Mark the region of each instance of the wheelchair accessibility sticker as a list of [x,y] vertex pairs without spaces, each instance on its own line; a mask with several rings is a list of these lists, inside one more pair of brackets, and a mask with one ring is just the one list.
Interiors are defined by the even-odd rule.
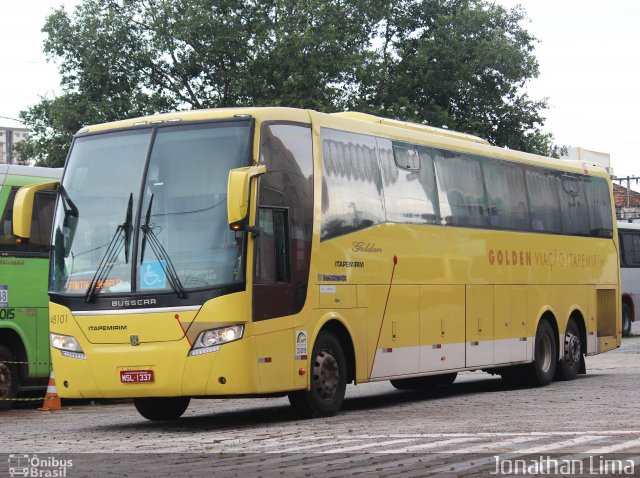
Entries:
[[166,284],[165,261],[145,261],[142,265],[140,286],[141,290],[156,289],[161,289],[166,288]]

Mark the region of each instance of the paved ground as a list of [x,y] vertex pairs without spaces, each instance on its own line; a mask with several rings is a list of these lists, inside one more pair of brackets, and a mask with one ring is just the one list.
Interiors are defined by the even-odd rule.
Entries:
[[[581,458],[585,470],[570,469],[566,476],[601,475],[629,476],[624,468],[616,475],[617,466],[640,463],[640,324],[634,324],[635,336],[624,340],[622,349],[587,359],[588,374],[570,382],[557,382],[539,389],[509,389],[500,379],[479,372],[462,374],[451,387],[426,393],[396,391],[388,382],[349,387],[342,414],[329,419],[297,420],[285,399],[194,400],[181,420],[168,424],[150,423],[140,417],[130,403],[66,404],[61,412],[44,412],[23,408],[0,414],[0,461],[0,477],[4,472],[3,457],[22,455],[74,460],[65,476],[317,476],[486,476],[497,468],[503,474],[514,474],[514,459],[523,459],[547,476],[563,475],[561,465]],[[640,465],[625,469],[640,477]],[[539,465],[538,457],[552,460]]]

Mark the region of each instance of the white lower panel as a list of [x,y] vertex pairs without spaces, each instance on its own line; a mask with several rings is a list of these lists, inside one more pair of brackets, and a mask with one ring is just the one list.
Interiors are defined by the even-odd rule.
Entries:
[[426,372],[465,368],[465,345],[462,343],[458,344],[427,345],[420,347],[420,372]]
[[[471,343],[440,344],[377,350],[371,379],[452,370],[459,370],[467,368],[484,367],[532,361],[534,337],[527,337],[526,340],[516,339],[505,339],[480,342],[476,346]],[[472,361],[467,357],[470,350]]]
[[413,347],[407,347],[388,349],[378,349],[376,352],[371,378],[391,377],[393,376],[413,374],[419,373],[419,357],[420,347],[417,346]]
[[472,342],[466,342],[466,367],[471,367],[489,365],[494,363],[494,341],[490,341]]
[[523,338],[518,338],[502,339],[494,341],[494,363],[498,364],[522,362],[530,360],[528,349],[528,344],[532,339],[525,337]]

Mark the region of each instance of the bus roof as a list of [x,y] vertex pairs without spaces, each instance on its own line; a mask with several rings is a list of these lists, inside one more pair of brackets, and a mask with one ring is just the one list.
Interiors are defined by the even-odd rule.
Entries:
[[489,142],[477,136],[472,135],[426,125],[379,117],[368,114],[356,112],[342,112],[338,113],[333,113],[332,115],[361,121],[365,121],[402,128],[425,133],[434,134],[473,142],[483,144],[490,144]]
[[317,123],[320,127],[337,128],[345,128],[354,132],[361,132],[365,134],[380,135],[394,139],[410,141],[445,149],[552,168],[580,174],[609,177],[605,169],[597,163],[556,159],[490,145],[486,140],[472,135],[425,125],[384,118],[358,112],[322,113],[311,110],[281,107],[249,107],[245,108],[227,108],[180,111],[130,119],[84,127],[78,133],[79,137],[84,134],[166,123],[179,123],[185,121],[203,121],[239,117],[252,117],[260,122],[274,120],[279,121],[310,122]]

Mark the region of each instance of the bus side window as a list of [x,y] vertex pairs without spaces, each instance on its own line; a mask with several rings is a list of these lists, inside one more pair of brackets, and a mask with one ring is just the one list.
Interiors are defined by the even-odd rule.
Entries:
[[9,193],[5,207],[0,220],[0,250],[7,252],[12,251],[19,253],[35,254],[41,256],[48,256],[48,247],[50,239],[56,195],[53,191],[41,191],[36,193],[34,201],[33,213],[31,227],[31,237],[28,243],[17,245],[12,230],[12,225],[13,205],[18,188],[14,186]]
[[622,252],[621,262],[623,266],[630,267],[640,267],[640,234],[629,232],[623,232],[621,235],[622,242],[621,247]]
[[16,193],[18,188],[11,188],[6,201],[4,210],[0,219],[0,250],[4,252],[8,251],[12,251],[16,249],[15,238],[12,229],[12,225],[13,205]]
[[474,227],[489,227],[489,217],[481,164],[478,159],[464,154],[441,150],[435,155],[435,168],[438,187],[438,194],[440,202],[440,209],[444,222],[448,225]]
[[40,252],[48,255],[48,246],[50,241],[54,209],[56,198],[56,194],[51,191],[40,191],[35,195],[31,229],[31,237],[29,243],[31,252]]
[[256,268],[256,282],[264,284],[283,283],[290,283],[290,261],[289,238],[288,210],[260,207],[258,225],[260,229],[260,234],[257,239]]

